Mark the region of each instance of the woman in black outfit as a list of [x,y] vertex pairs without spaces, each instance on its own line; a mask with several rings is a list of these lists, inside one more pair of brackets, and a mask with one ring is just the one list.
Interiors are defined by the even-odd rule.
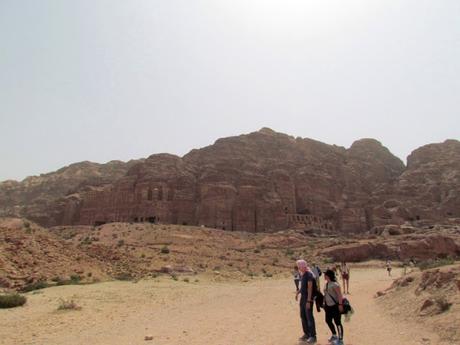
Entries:
[[[324,298],[325,320],[331,331],[332,335],[329,342],[335,345],[343,345],[343,327],[341,321],[341,314],[343,311],[343,298],[340,287],[336,280],[335,272],[329,269],[324,273],[326,284],[324,291]],[[335,331],[337,326],[337,332]]]

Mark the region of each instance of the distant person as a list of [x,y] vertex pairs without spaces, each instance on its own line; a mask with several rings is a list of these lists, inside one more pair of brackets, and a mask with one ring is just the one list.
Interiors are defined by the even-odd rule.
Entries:
[[297,266],[296,264],[294,267],[294,273],[293,271],[294,278],[294,282],[296,289],[296,293],[299,293],[300,289],[300,284],[301,276]]
[[391,262],[392,261],[388,260],[386,262],[386,269],[388,273],[388,277],[389,275],[391,278],[391,273],[392,269]]
[[305,341],[309,344],[313,344],[316,343],[316,331],[315,322],[313,314],[313,309],[314,299],[316,295],[316,278],[307,264],[306,260],[297,260],[297,268],[301,275],[300,289],[298,293],[296,293],[296,301],[298,298],[299,293],[301,296],[299,304],[302,327],[304,335],[298,340]]
[[344,290],[344,293],[349,294],[349,286],[350,272],[350,268],[348,267],[346,262],[342,262],[342,264],[340,268]]
[[343,345],[343,326],[341,322],[341,315],[344,311],[343,306],[343,296],[341,292],[340,286],[336,280],[336,276],[333,270],[327,270],[324,274],[326,285],[324,289],[324,298],[325,320],[332,334],[329,340],[329,342],[335,345]]
[[322,274],[322,272],[319,266],[318,267],[316,263],[313,263],[312,267],[312,271],[316,278],[317,287],[317,291],[320,291],[320,277]]
[[415,269],[416,263],[415,259],[412,256],[409,261],[410,271],[411,272]]

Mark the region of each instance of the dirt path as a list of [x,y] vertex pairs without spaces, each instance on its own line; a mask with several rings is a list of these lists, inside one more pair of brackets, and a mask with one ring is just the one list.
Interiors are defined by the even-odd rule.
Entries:
[[[46,289],[36,294],[29,294],[29,301],[26,307],[0,311],[0,345],[28,344],[45,345],[63,344],[120,345],[152,344],[177,345],[181,344],[238,345],[299,345],[298,338],[301,334],[298,305],[294,300],[292,279],[269,280],[259,280],[247,283],[217,283],[208,281],[203,277],[198,283],[192,278],[190,283],[168,279],[141,281],[137,283],[123,282],[113,282],[84,286],[66,286]],[[373,298],[375,292],[389,286],[391,278],[386,277],[383,269],[358,269],[353,271],[350,300],[357,311],[350,322],[344,323],[346,345],[373,345],[380,344],[403,345],[442,345],[435,336],[422,328],[418,329],[394,321],[377,306]],[[324,313],[316,314],[318,337],[318,344],[327,344],[326,340],[330,335],[324,322]],[[60,298],[73,298],[83,308],[79,311],[56,311]],[[153,335],[154,341],[144,341],[145,335]]]

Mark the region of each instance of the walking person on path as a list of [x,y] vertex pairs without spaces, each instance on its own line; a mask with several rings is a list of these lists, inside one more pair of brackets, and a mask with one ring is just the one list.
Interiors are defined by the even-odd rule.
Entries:
[[320,277],[322,274],[322,272],[319,266],[315,263],[313,263],[312,268],[311,267],[312,272],[315,276],[317,285],[317,291],[320,291]]
[[386,269],[388,273],[388,276],[392,277],[391,276],[391,269],[392,271],[391,261],[389,260],[387,260],[386,265]]
[[329,340],[330,343],[336,345],[343,345],[343,326],[341,322],[341,315],[343,312],[343,296],[341,292],[340,286],[337,282],[335,273],[331,270],[327,270],[324,275],[326,281],[326,285],[324,291],[324,298],[325,320],[328,326],[331,331],[332,335]]
[[349,286],[350,272],[350,268],[348,267],[346,262],[342,262],[341,268],[340,269],[342,277],[343,286],[344,292],[345,294],[349,294]]
[[299,340],[305,341],[309,344],[313,344],[316,343],[316,331],[315,322],[313,314],[314,297],[316,296],[316,278],[308,266],[306,260],[297,260],[297,266],[301,276],[300,291],[296,295],[296,301],[298,298],[299,293],[301,295],[299,304],[302,327],[304,334]]

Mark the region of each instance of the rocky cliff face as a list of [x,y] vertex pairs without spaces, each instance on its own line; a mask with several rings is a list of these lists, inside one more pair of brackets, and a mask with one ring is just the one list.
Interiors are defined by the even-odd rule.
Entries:
[[45,226],[51,226],[63,223],[70,223],[74,220],[66,217],[72,205],[79,206],[80,193],[109,184],[125,175],[128,169],[139,161],[131,161],[127,163],[116,161],[112,161],[106,164],[100,164],[89,162],[76,163],[51,173],[26,178],[21,182],[8,180],[0,183],[0,216],[19,217],[25,217]]
[[435,222],[441,222],[450,219],[454,220],[460,217],[460,142],[456,140],[448,140],[443,143],[427,145],[417,149],[409,155],[407,167],[394,184],[385,190],[378,190],[373,194],[374,212],[379,225],[386,224],[401,224],[407,221],[420,221],[427,220]]
[[215,144],[199,150],[193,150],[182,158],[164,154],[151,156],[143,162],[132,167],[125,176],[103,190],[86,193],[74,214],[67,215],[67,219],[74,219],[81,224],[98,224],[115,221],[127,221],[131,222],[156,221],[178,224],[201,225],[229,230],[240,230],[254,232],[274,231],[290,227],[315,227],[328,230],[363,231],[370,227],[373,212],[366,210],[372,191],[393,183],[404,170],[404,164],[377,141],[369,139],[358,141],[348,150],[340,147],[328,145],[309,139],[295,138],[267,129],[250,134],[217,140]]
[[[460,173],[460,142],[453,140],[420,148],[409,157],[407,167],[376,140],[364,139],[357,141],[348,149],[308,139],[296,138],[264,128],[258,132],[218,140],[212,145],[189,153],[183,157],[166,154],[153,155],[141,162],[133,163],[126,172],[106,179],[109,183],[94,185],[82,183],[75,193],[60,199],[50,207],[58,216],[49,216],[50,212],[43,212],[44,224],[99,224],[116,221],[137,222],[160,222],[177,224],[200,225],[223,229],[256,232],[273,231],[288,228],[315,228],[348,232],[362,232],[377,226],[421,219],[439,220],[448,217],[459,217]],[[5,186],[0,186],[0,208],[5,201]],[[27,216],[27,209],[22,215]]]

